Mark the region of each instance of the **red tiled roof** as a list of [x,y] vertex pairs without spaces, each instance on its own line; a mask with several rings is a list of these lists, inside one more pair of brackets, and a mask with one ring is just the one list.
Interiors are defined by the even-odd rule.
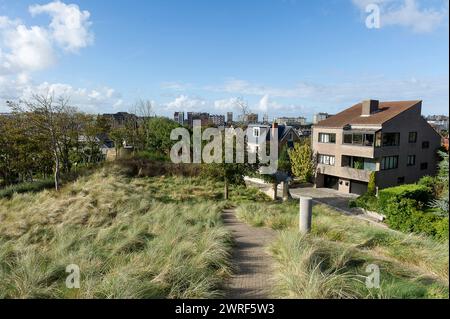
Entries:
[[359,103],[337,114],[319,122],[314,127],[321,127],[340,128],[346,125],[380,125],[421,102],[419,99],[414,101],[402,101],[380,102],[379,103],[378,111],[368,116],[361,116],[362,108],[362,103]]

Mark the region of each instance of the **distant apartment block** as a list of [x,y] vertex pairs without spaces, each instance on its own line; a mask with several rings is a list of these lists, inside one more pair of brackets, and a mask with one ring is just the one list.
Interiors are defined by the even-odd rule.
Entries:
[[209,115],[210,123],[215,126],[224,126],[225,124],[225,116],[223,115]]
[[227,121],[226,119],[227,124],[232,124],[233,122],[233,112],[227,112]]
[[207,126],[210,124],[210,120],[209,113],[201,112],[187,112],[187,122],[190,128],[191,127],[193,126],[193,121],[196,120],[200,120],[201,122],[201,126]]
[[448,116],[442,115],[432,115],[426,117],[427,122],[437,131],[440,133],[443,131],[447,131],[448,133],[449,125],[449,120]]
[[299,126],[306,125],[306,118],[304,117],[280,117],[275,120],[278,124],[287,125],[292,125]]
[[362,194],[366,192],[370,175],[374,171],[377,188],[382,188],[415,182],[422,176],[435,174],[437,165],[436,151],[440,145],[441,139],[439,135],[427,122],[421,115],[422,101],[410,101],[380,102],[376,100],[368,100],[357,104],[337,114],[319,122],[313,126],[312,143],[317,160],[317,167],[315,181],[316,187],[328,187],[347,193]]
[[174,112],[174,121],[181,125],[184,125],[184,112]]
[[128,123],[132,123],[136,124],[139,119],[139,117],[134,114],[132,114],[125,112],[117,112],[119,113],[109,114],[103,114],[102,116],[110,121],[111,125],[113,128],[122,127],[126,125]]
[[249,113],[244,115],[243,114],[242,120],[244,123],[249,124],[253,124],[258,123],[258,114],[254,113]]
[[322,112],[318,113],[317,113],[313,115],[313,124],[315,124],[319,123],[319,122],[324,120],[331,116],[330,114]]

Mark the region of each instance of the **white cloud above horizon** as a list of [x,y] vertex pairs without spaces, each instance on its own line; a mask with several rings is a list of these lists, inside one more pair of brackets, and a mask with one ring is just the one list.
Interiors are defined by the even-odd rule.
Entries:
[[237,97],[243,97],[255,100],[254,104],[248,104],[251,110],[259,113],[296,114],[310,116],[314,113],[320,111],[336,112],[362,100],[371,98],[385,101],[406,100],[424,100],[424,114],[439,113],[448,114],[449,96],[449,80],[448,75],[426,78],[415,77],[400,79],[392,79],[384,77],[362,78],[351,81],[328,84],[305,82],[300,82],[290,87],[275,87],[251,82],[239,79],[228,79],[221,84],[192,86],[191,92],[196,92],[196,97],[200,94],[205,95],[212,93],[216,94],[233,95],[232,97],[210,100],[197,97],[192,99],[186,94],[178,96],[175,100],[168,104],[173,107],[165,109],[180,111],[184,110],[203,111],[208,110],[216,112],[237,111],[236,105]]
[[65,83],[36,83],[31,76],[35,73],[49,68],[57,64],[57,57],[59,53],[66,54],[77,53],[81,49],[93,44],[94,40],[94,35],[91,29],[90,13],[85,10],[81,10],[77,4],[67,4],[57,0],[43,5],[37,4],[29,6],[28,10],[32,17],[39,15],[46,14],[50,17],[49,25],[27,25],[18,19],[13,19],[7,16],[0,16],[0,111],[8,111],[5,104],[6,100],[28,99],[33,94],[48,94],[61,95],[69,98],[71,103],[78,106],[84,111],[93,113],[100,112],[107,108],[119,109],[124,103],[120,93],[111,88],[101,86],[97,88],[77,88]]
[[411,30],[416,33],[428,33],[433,31],[446,23],[448,26],[449,6],[449,0],[440,0],[440,5],[434,6],[430,5],[430,2],[419,0],[351,0],[354,5],[359,9],[364,17],[368,15],[365,10],[368,4],[377,4],[380,9],[380,27],[393,26],[400,26]]

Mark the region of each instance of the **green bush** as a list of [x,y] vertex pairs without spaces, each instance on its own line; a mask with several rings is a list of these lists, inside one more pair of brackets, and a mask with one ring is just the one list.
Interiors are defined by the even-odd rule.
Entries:
[[444,239],[448,238],[448,218],[442,218],[430,211],[418,210],[419,205],[416,200],[407,198],[402,198],[398,201],[395,197],[388,200],[383,212],[386,216],[386,223],[393,229],[399,230],[407,233],[411,232],[428,235],[438,239]]
[[352,209],[352,207],[359,207],[368,210],[373,211],[377,211],[378,209],[378,202],[377,197],[368,193],[367,193],[360,196],[354,200],[349,201],[349,205]]
[[434,227],[436,231],[435,237],[438,239],[444,240],[448,240],[449,238],[449,219],[450,218],[446,217],[439,220],[434,223]]
[[442,187],[440,182],[437,178],[432,176],[426,175],[421,178],[417,183],[419,185],[425,186],[429,189],[431,194],[433,198],[437,198]]
[[38,192],[44,189],[54,188],[54,183],[53,179],[49,179],[47,180],[37,181],[33,182],[19,183],[21,184],[12,185],[0,190],[0,198],[10,198],[15,193]]
[[368,195],[372,195],[372,196],[376,195],[376,185],[375,172],[371,172],[370,175],[368,184],[367,193]]
[[394,201],[399,202],[403,199],[410,199],[414,200],[421,206],[425,206],[432,198],[432,193],[429,187],[423,185],[415,184],[407,184],[399,186],[384,189],[379,191],[378,199],[378,205],[381,210],[385,210],[387,206],[389,201]]

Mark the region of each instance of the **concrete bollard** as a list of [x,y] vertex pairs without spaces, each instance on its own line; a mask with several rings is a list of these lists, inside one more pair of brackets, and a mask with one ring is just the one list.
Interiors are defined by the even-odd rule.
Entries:
[[289,185],[287,181],[284,181],[283,184],[283,195],[282,197],[283,201],[288,201],[289,199]]
[[299,219],[299,229],[300,233],[304,233],[302,234],[309,233],[311,230],[312,218],[312,198],[308,197],[300,197]]

